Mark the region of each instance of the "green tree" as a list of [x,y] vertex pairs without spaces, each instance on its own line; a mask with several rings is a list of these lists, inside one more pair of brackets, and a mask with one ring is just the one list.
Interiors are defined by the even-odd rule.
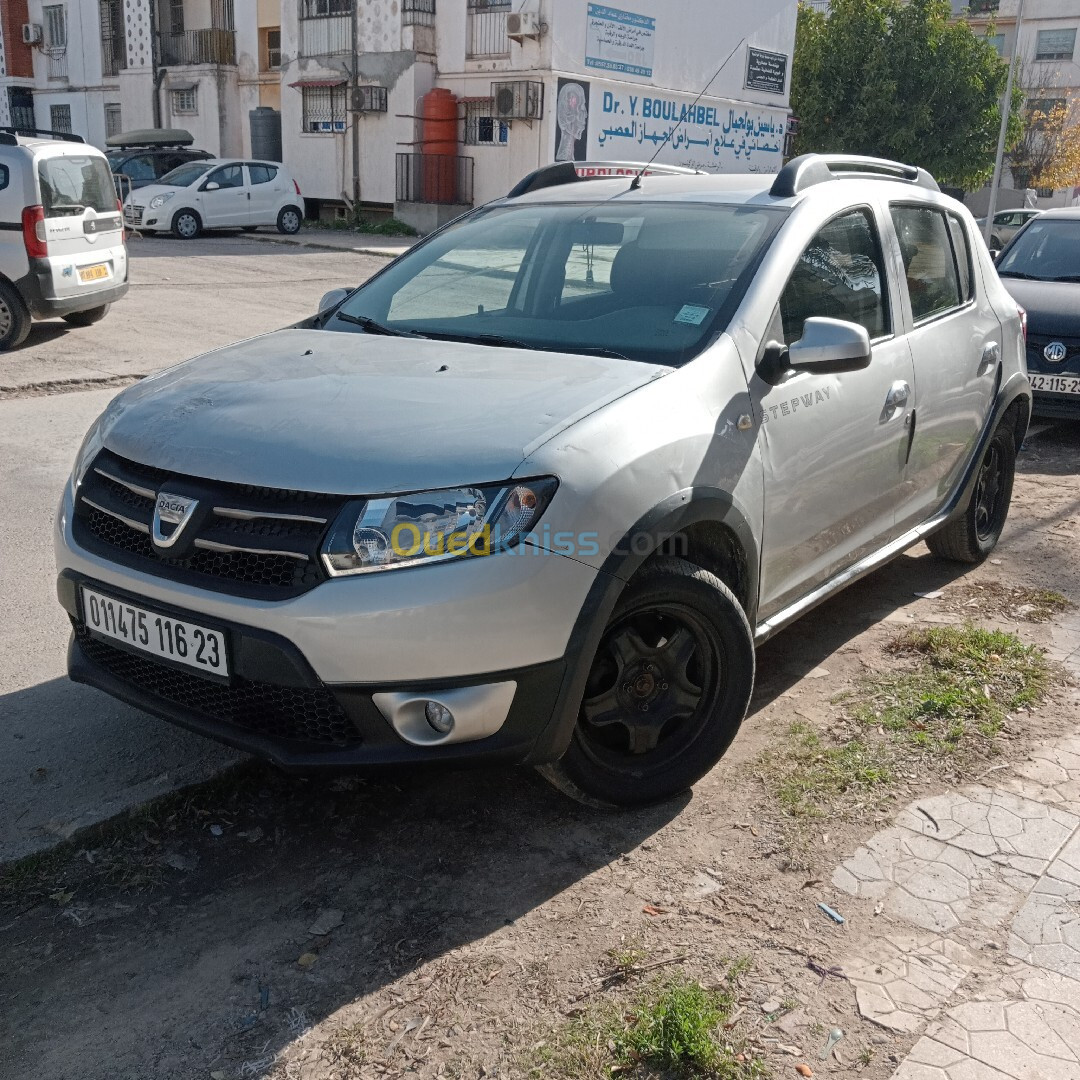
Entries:
[[[952,22],[949,0],[833,0],[828,16],[800,3],[791,88],[792,111],[800,123],[794,151],[869,154],[923,165],[942,183],[973,189],[987,181],[992,173],[1000,122],[1000,100],[1006,84],[1007,68],[991,44],[963,22]],[[1015,94],[1010,124],[1010,140],[1020,134],[1019,93]]]

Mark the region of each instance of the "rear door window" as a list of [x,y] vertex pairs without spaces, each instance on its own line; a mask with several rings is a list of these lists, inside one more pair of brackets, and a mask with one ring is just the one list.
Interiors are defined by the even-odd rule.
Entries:
[[250,176],[251,184],[256,185],[271,182],[276,176],[278,171],[275,167],[258,164],[249,164],[248,169]]
[[46,217],[67,216],[81,216],[88,207],[100,213],[117,210],[117,201],[111,173],[105,159],[95,156],[71,156],[49,156],[38,161],[38,173],[42,204]]
[[972,258],[967,231],[963,223],[955,216],[950,213],[947,217],[949,230],[953,245],[954,255],[957,267],[961,301],[965,302],[973,298],[973,285]]
[[890,210],[903,259],[913,318],[917,322],[938,316],[960,306],[961,302],[960,281],[945,213],[930,207],[894,206]]
[[155,179],[159,174],[155,168],[155,163],[152,155],[138,155],[123,160],[117,167],[117,171],[131,178],[138,181]]
[[869,209],[859,209],[841,215],[824,226],[803,253],[781,297],[780,310],[785,343],[789,345],[802,338],[805,320],[812,317],[829,317],[852,322],[864,327],[872,339],[886,335],[891,331],[886,296],[886,280],[876,227]]

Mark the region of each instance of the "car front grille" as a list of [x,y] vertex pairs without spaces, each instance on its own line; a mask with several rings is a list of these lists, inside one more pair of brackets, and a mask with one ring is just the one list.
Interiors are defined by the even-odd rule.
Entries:
[[[79,545],[110,559],[154,575],[208,587],[213,581],[215,590],[268,599],[287,598],[311,589],[326,578],[318,555],[325,532],[345,501],[341,497],[228,484],[178,476],[101,451],[79,487],[72,529]],[[155,549],[150,537],[157,492],[179,488],[194,493],[211,510],[201,520],[184,553],[176,558]]]
[[75,622],[75,636],[88,659],[103,668],[120,681],[156,698],[202,717],[275,739],[340,749],[360,745],[361,736],[333,695],[324,687],[288,687],[234,677],[232,684],[219,683],[113,646],[90,633],[84,624]]
[[[1027,342],[1027,358],[1029,370],[1050,374],[1080,375],[1080,338],[1031,334]],[[1056,342],[1065,346],[1066,356],[1063,361],[1051,362],[1044,356],[1044,351],[1050,344]]]

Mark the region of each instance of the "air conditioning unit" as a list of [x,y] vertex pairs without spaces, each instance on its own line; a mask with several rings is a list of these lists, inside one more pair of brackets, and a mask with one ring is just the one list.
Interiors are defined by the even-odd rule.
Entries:
[[510,81],[508,82],[492,82],[491,89],[495,117],[504,120],[522,119],[531,120],[541,118],[543,111],[543,84],[538,81]]
[[386,87],[377,85],[363,85],[354,88],[352,100],[352,111],[359,113],[386,113],[388,109],[388,91]]
[[40,43],[43,38],[43,29],[41,24],[33,23],[27,23],[22,25],[22,40],[24,44],[32,45]]
[[541,30],[538,13],[534,11],[524,11],[508,13],[506,19],[506,33],[508,37],[519,42],[526,38],[536,38],[540,36]]

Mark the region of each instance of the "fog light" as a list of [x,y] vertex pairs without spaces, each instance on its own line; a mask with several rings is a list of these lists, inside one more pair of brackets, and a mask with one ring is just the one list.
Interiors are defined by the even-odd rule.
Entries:
[[440,734],[445,735],[451,732],[455,723],[454,717],[450,710],[443,705],[435,701],[428,701],[425,706],[425,718],[433,730]]

